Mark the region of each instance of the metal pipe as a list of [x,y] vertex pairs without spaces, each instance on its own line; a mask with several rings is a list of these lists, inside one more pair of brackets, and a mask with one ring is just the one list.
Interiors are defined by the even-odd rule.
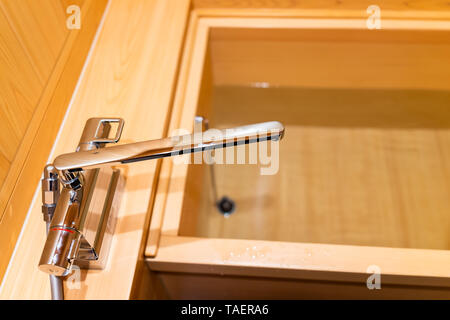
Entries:
[[[51,222],[53,218],[55,209],[60,195],[59,187],[58,174],[55,168],[51,165],[47,165],[44,170],[44,176],[42,180],[42,201],[43,203],[42,208],[43,218],[46,223],[46,234],[48,235]],[[63,287],[62,278],[50,274],[50,280],[51,294],[52,300],[64,300],[64,294]]]
[[[63,281],[61,277],[50,275],[49,278],[50,278],[51,296],[52,300],[64,300],[64,296]],[[46,222],[47,236],[50,226],[50,222]]]
[[[214,204],[217,204],[219,200],[218,196],[216,180],[215,177],[214,164],[209,164],[210,171],[211,185],[211,192],[212,190]],[[195,119],[196,123],[197,123],[202,126],[202,130],[204,126],[205,131],[209,130],[209,120],[201,116],[196,116]],[[208,156],[211,157],[213,150],[209,150],[211,151],[207,151]]]

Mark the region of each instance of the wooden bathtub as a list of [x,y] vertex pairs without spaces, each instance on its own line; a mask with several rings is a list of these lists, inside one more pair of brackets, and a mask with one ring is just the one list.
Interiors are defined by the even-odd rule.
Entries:
[[[196,114],[208,118],[212,127],[223,128],[276,119],[286,126],[286,135],[279,145],[279,167],[275,175],[260,175],[261,164],[214,165],[218,195],[233,198],[237,210],[226,219],[214,206],[209,164],[178,165],[166,158],[162,164],[152,214],[145,256],[149,268],[161,287],[162,297],[179,298],[450,298],[450,21],[384,18],[381,30],[369,30],[364,19],[355,18],[317,19],[292,15],[281,17],[258,15],[240,15],[225,17],[208,13],[191,15],[170,124],[171,130],[181,128],[192,130]],[[366,284],[373,273],[380,274],[381,290]]]

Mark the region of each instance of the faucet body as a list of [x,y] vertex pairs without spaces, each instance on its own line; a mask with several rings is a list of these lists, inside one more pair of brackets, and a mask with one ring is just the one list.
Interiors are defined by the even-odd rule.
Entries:
[[[48,231],[47,239],[39,263],[40,270],[55,276],[64,276],[69,273],[74,263],[83,268],[102,268],[106,263],[110,242],[114,229],[123,181],[119,171],[108,167],[75,171],[68,170],[59,172],[59,178],[63,186],[55,207]],[[78,152],[89,150],[95,150],[103,148],[106,143],[112,143],[119,140],[123,124],[122,119],[105,119],[93,118],[88,120],[77,148]],[[120,123],[115,139],[107,139],[110,132],[112,122]]]
[[[40,270],[56,276],[64,276],[69,273],[73,264],[89,268],[102,268],[105,264],[114,227],[121,190],[122,182],[119,170],[112,170],[111,165],[124,164],[203,151],[264,141],[281,139],[284,133],[283,125],[275,121],[223,130],[212,129],[194,134],[113,146],[104,148],[105,144],[118,142],[124,123],[122,119],[113,118],[107,119],[93,118],[88,120],[76,152],[57,156],[53,165],[59,172],[59,178],[63,185],[50,225],[49,232],[39,264]],[[112,123],[117,123],[118,127],[114,138],[109,138]]]

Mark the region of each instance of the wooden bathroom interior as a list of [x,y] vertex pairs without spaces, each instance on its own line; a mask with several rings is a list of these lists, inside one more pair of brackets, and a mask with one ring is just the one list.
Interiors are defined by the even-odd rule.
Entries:
[[[438,1],[379,0],[381,28],[370,26],[369,0],[318,1],[276,0],[40,0],[0,0],[0,68],[2,75],[0,90],[0,243],[0,299],[50,299],[49,275],[37,269],[46,236],[41,209],[41,180],[43,167],[62,154],[75,151],[87,120],[94,117],[122,118],[126,122],[119,144],[163,138],[176,134],[176,129],[194,131],[194,124],[221,129],[268,121],[279,121],[286,127],[283,139],[278,142],[252,144],[204,153],[201,165],[176,161],[196,157],[189,155],[118,166],[126,181],[107,264],[104,270],[80,270],[79,288],[74,289],[67,277],[64,281],[65,299],[421,299],[450,299],[450,4]],[[67,29],[68,5],[81,7],[81,29]],[[216,202],[225,197],[234,201],[233,213],[220,212]],[[368,276],[381,273],[382,290],[368,290]],[[205,164],[208,154],[225,163]],[[245,163],[239,163],[238,153],[245,154]]]

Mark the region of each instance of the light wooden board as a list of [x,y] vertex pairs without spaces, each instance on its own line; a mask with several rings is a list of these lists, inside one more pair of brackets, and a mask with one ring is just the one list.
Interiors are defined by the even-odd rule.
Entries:
[[374,32],[363,28],[350,30],[340,29],[321,29],[293,28],[280,30],[281,26],[277,28],[258,28],[254,29],[236,28],[215,28],[211,30],[209,45],[213,59],[212,70],[215,85],[236,85],[249,86],[261,83],[273,86],[339,88],[429,89],[434,90],[450,90],[450,65],[447,60],[450,55],[450,31],[444,31],[378,30]]
[[[64,9],[59,1],[46,0],[38,2],[30,0],[19,1],[1,0],[0,5],[1,24],[0,29],[2,33],[2,56],[0,60],[0,64],[2,71],[1,100],[0,117],[2,121],[2,131],[0,143],[0,191],[2,195],[11,191],[9,187],[11,179],[17,179],[17,175],[14,169],[15,163],[23,160],[21,156],[17,156],[18,151],[34,112],[38,108],[38,103],[57,62],[69,32],[65,24],[65,13]],[[3,214],[4,206],[0,205],[0,219]],[[2,187],[6,182],[6,188]]]
[[[1,82],[1,99],[0,118],[2,122],[0,139],[0,187],[2,186],[8,172],[10,166],[13,161],[18,147],[22,139],[35,107],[45,84],[45,80],[40,79],[33,68],[32,62],[28,58],[19,40],[9,24],[5,13],[2,9],[0,12],[0,24],[2,48],[2,54],[0,58]],[[48,76],[49,70],[46,73]]]
[[[17,1],[11,0],[1,0],[0,7],[5,13],[9,22],[26,53],[28,59],[31,61],[34,71],[42,82],[45,83],[50,75],[60,53],[66,39],[70,31],[66,26],[66,9],[61,1],[47,0],[42,1],[24,0]],[[77,4],[82,8],[83,1]]]
[[[166,118],[170,105],[171,97],[190,1],[171,0],[135,1],[131,2],[112,0],[109,5],[104,23],[73,98],[71,107],[64,123],[52,154],[52,158],[61,153],[74,151],[86,120],[90,117],[124,117],[126,124],[122,138],[122,142],[161,138],[164,133]],[[138,259],[150,195],[154,177],[156,161],[132,165],[127,174],[127,185],[111,250],[109,263],[106,270],[83,272],[81,287],[77,289],[66,290],[66,298],[71,299],[126,299],[130,297],[135,270]],[[0,297],[10,299],[48,299],[50,295],[48,276],[37,269],[37,265],[45,239],[45,230],[40,211],[39,196],[31,209],[15,254],[3,283]]]
[[[195,9],[209,8],[216,9],[222,9],[231,8],[235,10],[238,9],[264,9],[301,9],[305,10],[310,9],[321,9],[325,10],[329,13],[333,11],[350,10],[359,10],[364,11],[370,5],[375,4],[371,0],[343,0],[338,2],[331,0],[245,0],[193,0],[193,5]],[[400,0],[380,0],[376,4],[387,10],[394,10],[399,12],[404,11],[419,11],[423,12],[432,11],[450,11],[449,4],[439,0],[414,0],[406,3]],[[268,14],[260,11],[257,15],[263,15]]]
[[383,283],[388,284],[442,287],[449,291],[450,285],[450,272],[447,266],[450,258],[450,251],[432,250],[407,249],[321,244],[252,240],[202,238],[196,237],[166,236],[162,235],[160,245],[157,256],[147,260],[152,271],[208,274],[212,275],[247,276],[286,279],[294,279],[349,282],[354,282],[361,286],[365,286],[369,267],[374,265],[379,267]]
[[[19,122],[24,128],[23,135],[15,151],[14,159],[6,169],[7,174],[0,189],[0,245],[3,253],[0,260],[0,274],[2,278],[7,266],[35,190],[35,186],[42,173],[42,169],[46,162],[54,140],[71,96],[103,11],[107,0],[95,1],[86,1],[80,0],[72,3],[79,4],[83,13],[82,24],[84,28],[71,30],[64,39],[62,49],[56,56],[55,62],[51,48],[38,49],[34,47],[51,40],[52,34],[49,30],[53,28],[55,18],[59,19],[59,29],[66,30],[65,19],[61,19],[61,15],[55,13],[60,7],[58,2],[43,2],[41,7],[34,1],[4,1],[0,3],[4,11],[9,13],[9,23],[16,32],[24,51],[31,62],[22,66],[33,72],[41,78],[47,77],[37,103],[33,108],[31,118],[21,118]],[[14,131],[9,126],[9,121],[20,115],[20,108],[12,107],[9,102],[3,106],[11,106],[10,111],[18,111],[10,113],[11,118],[4,120],[5,127],[11,129],[1,137],[14,141]],[[36,15],[24,21],[17,18],[22,12],[26,15]],[[13,72],[3,79],[13,82],[17,74]],[[47,26],[46,19],[37,21],[36,17],[50,15]],[[46,73],[42,73],[50,61],[54,64]],[[29,35],[34,35],[39,41],[33,42]],[[17,97],[21,96],[17,87]],[[43,30],[47,30],[45,34],[39,33]],[[53,46],[58,43],[55,38]],[[56,34],[60,31],[55,30]]]

